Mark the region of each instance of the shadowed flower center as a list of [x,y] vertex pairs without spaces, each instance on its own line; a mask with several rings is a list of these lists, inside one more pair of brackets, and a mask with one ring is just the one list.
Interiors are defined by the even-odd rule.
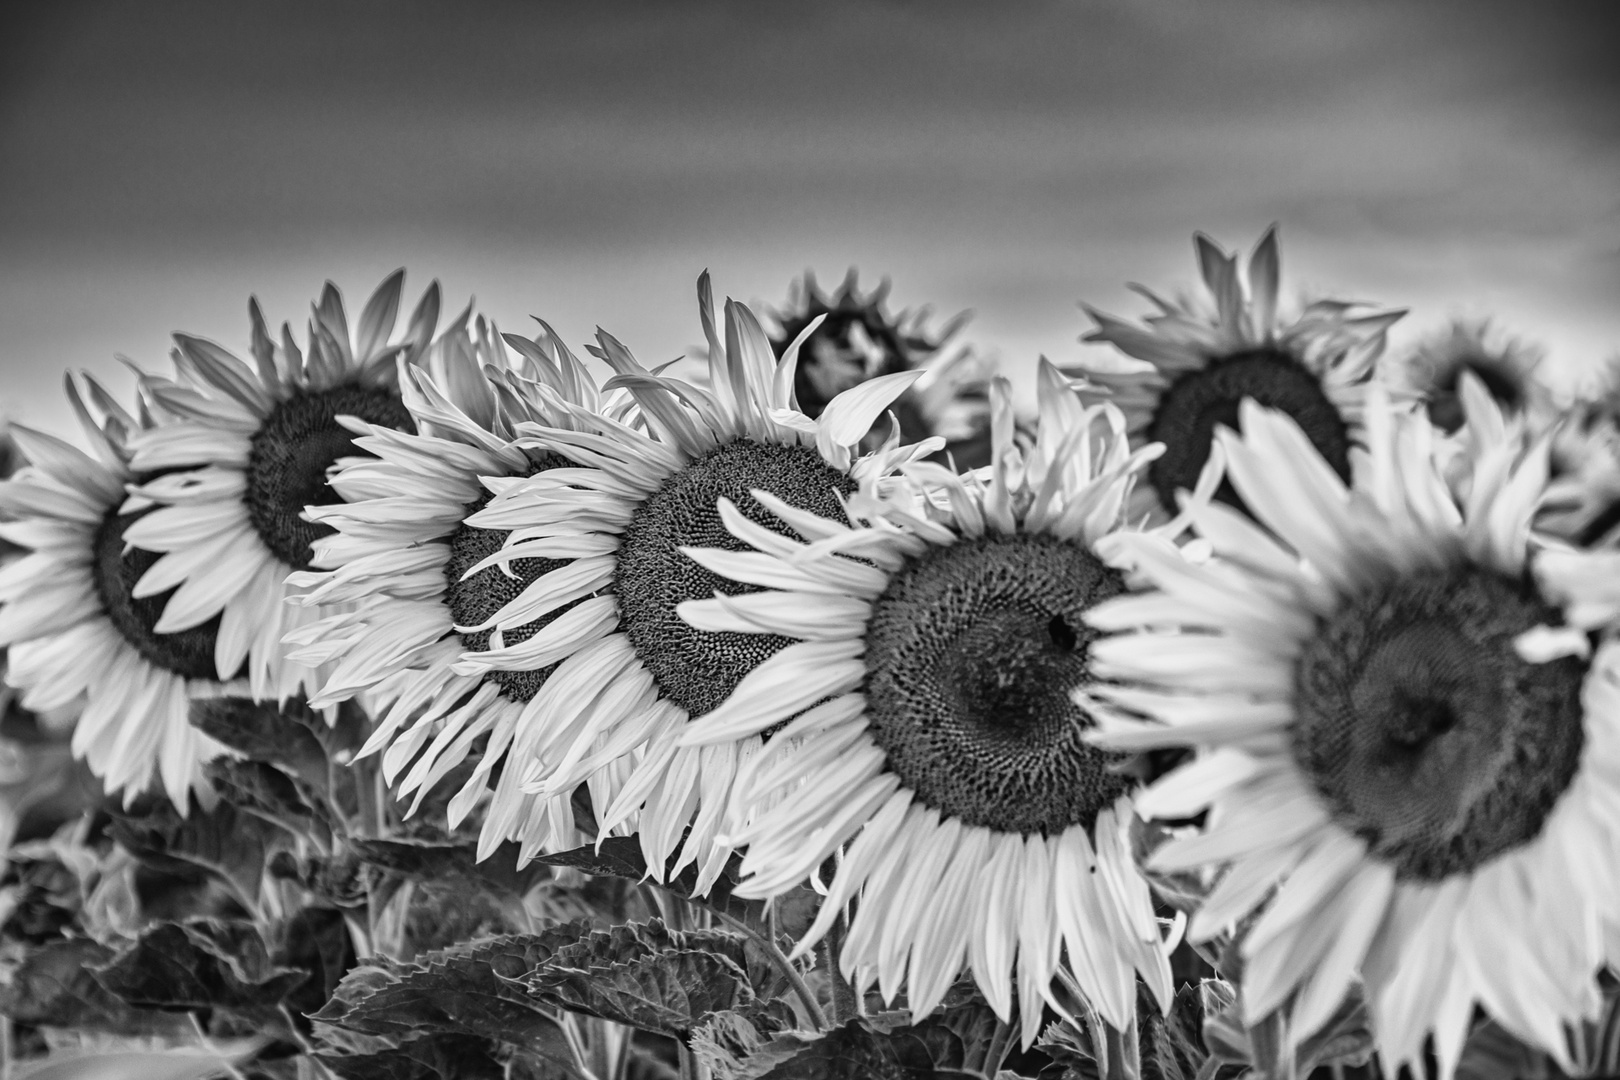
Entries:
[[368,422],[414,433],[415,424],[399,397],[388,392],[349,385],[316,392],[300,392],[278,404],[252,439],[244,500],[252,523],[265,545],[279,560],[298,570],[310,569],[311,542],[334,531],[331,526],[302,519],[306,505],[328,505],[342,500],[327,482],[327,471],[338,458],[357,454],[353,433],[335,422],[338,415],[354,415]]
[[174,633],[156,634],[153,630],[174,590],[139,599],[132,597],[132,588],[162,556],[139,548],[125,549],[123,537],[127,528],[151,510],[122,515],[114,508],[108,511],[95,535],[91,570],[96,593],[114,628],[148,663],[189,679],[218,679],[214,650],[222,616],[215,616],[196,627]]
[[737,440],[697,458],[667,478],[659,489],[639,506],[623,534],[613,586],[620,603],[621,626],[664,695],[696,718],[712,710],[729,696],[744,676],[793,640],[776,635],[699,631],[676,616],[676,606],[684,601],[760,591],[755,587],[720,577],[681,553],[678,547],[693,546],[742,551],[753,550],[723,527],[717,508],[719,498],[729,498],[747,518],[785,536],[797,536],[748,494],[752,488],[767,490],[790,505],[837,521],[846,518],[837,494],[854,492],[851,478],[827,465],[812,448]]
[[[836,395],[872,378],[905,370],[906,349],[895,330],[877,313],[865,308],[838,308],[826,310],[826,318],[802,346],[795,372],[795,392],[801,412],[816,419]],[[772,342],[779,356],[818,313],[815,309],[802,318],[785,322],[780,340]]]
[[[1166,452],[1149,466],[1149,477],[1163,507],[1173,514],[1179,510],[1174,495],[1179,490],[1193,490],[1209,457],[1215,429],[1221,424],[1239,432],[1239,406],[1244,398],[1253,398],[1260,405],[1284,412],[1297,423],[1332,469],[1348,483],[1350,439],[1347,423],[1324,391],[1319,379],[1288,353],[1273,347],[1262,347],[1213,360],[1208,367],[1183,374],[1163,393],[1148,429],[1148,440],[1164,443]],[[1243,502],[1226,480],[1215,497],[1242,510]]]
[[1470,372],[1482,382],[1493,399],[1509,413],[1516,412],[1522,407],[1525,395],[1521,380],[1510,370],[1490,356],[1470,353],[1456,358],[1452,365],[1438,375],[1425,397],[1426,408],[1431,422],[1447,434],[1454,433],[1462,427],[1466,420],[1458,385],[1464,372]]
[[967,540],[930,551],[901,569],[874,604],[866,635],[867,709],[871,735],[887,755],[889,768],[927,805],[969,824],[1017,834],[1055,834],[1079,823],[1090,830],[1098,813],[1126,791],[1130,781],[1108,769],[1119,758],[1087,745],[1081,735],[1094,721],[1071,700],[1071,692],[1089,681],[1089,643],[1099,635],[1082,620],[1087,608],[1123,591],[1122,578],[1081,546],[1044,535],[1023,534]]
[[1404,578],[1353,602],[1324,622],[1297,660],[1293,753],[1342,826],[1368,841],[1373,855],[1393,864],[1400,878],[1435,881],[1466,872],[1536,837],[1557,800],[1575,775],[1583,742],[1581,692],[1586,663],[1573,657],[1535,665],[1518,657],[1513,639],[1533,626],[1558,623],[1558,613],[1515,582],[1472,566]]
[[[485,507],[492,496],[487,492],[464,508],[463,520],[450,539],[450,555],[445,566],[447,587],[445,599],[455,625],[479,625],[493,616],[542,576],[569,563],[568,559],[522,558],[508,564],[512,577],[495,565],[463,580],[467,570],[502,548],[510,531],[472,527],[464,520]],[[532,699],[558,664],[532,670],[491,670],[484,677],[498,686],[507,698],[524,704]],[[528,640],[555,619],[581,602],[582,598],[562,605],[533,621],[503,632],[503,640],[508,647]],[[488,651],[493,628],[459,635],[465,648],[472,651]],[[557,454],[545,454],[531,464],[528,476],[553,468],[572,466],[572,462]]]

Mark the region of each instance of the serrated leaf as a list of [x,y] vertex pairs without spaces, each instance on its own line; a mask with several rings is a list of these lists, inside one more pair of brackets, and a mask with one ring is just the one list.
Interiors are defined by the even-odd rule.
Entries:
[[277,965],[307,971],[310,977],[287,996],[285,1006],[301,1026],[306,1027],[305,1014],[317,1011],[330,999],[343,978],[357,963],[353,940],[343,914],[332,908],[306,907],[299,910],[279,928],[280,943],[271,957]]
[[739,934],[717,930],[670,931],[659,919],[584,934],[575,942],[564,947],[524,980],[531,993],[563,1008],[682,1039],[707,1016],[721,1011],[737,1011],[752,1015],[774,1015],[779,1028],[792,1014],[786,1003],[772,1000],[778,988],[764,963],[750,954],[748,940]]
[[280,1021],[278,1007],[284,998],[308,978],[308,971],[274,965],[259,932],[249,923],[207,919],[159,925],[143,932],[137,941],[94,972],[97,982],[133,1006],[183,1012],[210,1008],[223,1009],[259,1023]]
[[457,1034],[511,1043],[527,1052],[561,1063],[572,1062],[567,1044],[552,1014],[526,993],[519,980],[551,958],[561,946],[577,941],[587,928],[585,923],[572,923],[534,935],[504,936],[424,955],[411,962],[369,961],[346,975],[327,1004],[310,1018],[317,1023],[402,1042],[432,1034]]
[[[696,895],[698,869],[692,865],[673,877],[667,874],[663,883],[647,879],[647,867],[638,836],[608,837],[600,846],[590,845],[538,858],[535,862],[577,869],[589,874],[613,876],[633,881],[643,881],[711,910],[723,913],[762,932],[766,924],[764,902],[737,898],[732,892],[739,882],[740,857],[733,855],[705,896]],[[819,905],[819,898],[807,886],[799,886],[772,901],[780,933],[796,938],[809,928]]]
[[464,1035],[450,1034],[417,1039],[396,1048],[385,1049],[369,1054],[317,1054],[315,1059],[343,1080],[498,1080],[504,1080],[505,1070],[497,1055],[498,1045],[488,1040]]
[[817,1038],[801,1033],[788,1033],[758,1049],[748,1063],[756,1068],[737,1073],[737,1080],[913,1080],[915,1074],[903,1067],[897,1050],[890,1037],[873,1032],[859,1020],[854,1020]]
[[190,1028],[188,1022],[171,1014],[133,1007],[103,987],[91,974],[93,968],[113,958],[113,950],[97,942],[81,938],[53,942],[29,952],[7,972],[5,982],[0,985],[0,1013],[21,1024],[43,1024],[122,1035],[174,1034]]
[[686,1043],[695,1058],[718,1080],[737,1080],[753,1068],[750,1062],[758,1062],[756,1054],[770,1039],[771,1033],[762,1029],[744,1014],[727,1010],[711,1014],[692,1028]]

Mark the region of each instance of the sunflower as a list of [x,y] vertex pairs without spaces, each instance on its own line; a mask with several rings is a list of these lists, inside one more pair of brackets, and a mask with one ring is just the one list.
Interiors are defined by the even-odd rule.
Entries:
[[[1279,315],[1279,256],[1275,227],[1264,234],[1249,258],[1246,289],[1235,259],[1202,234],[1195,235],[1196,255],[1213,307],[1201,300],[1170,301],[1137,284],[1132,286],[1160,310],[1139,327],[1086,307],[1097,327],[1081,340],[1111,343],[1125,356],[1092,353],[1065,370],[1091,384],[1081,395],[1088,400],[1111,400],[1123,410],[1134,443],[1153,441],[1165,444],[1164,455],[1153,463],[1131,509],[1132,516],[1175,514],[1177,491],[1193,488],[1208,458],[1216,426],[1235,424],[1240,401],[1250,398],[1294,417],[1338,476],[1348,481],[1352,448],[1360,442],[1363,404],[1388,329],[1404,312],[1366,310],[1360,305],[1325,299],[1308,304],[1296,318],[1287,322]],[[1236,497],[1227,485],[1216,497],[1231,504]]]
[[1349,488],[1292,417],[1245,402],[1241,436],[1218,434],[1232,480],[1260,524],[1217,504],[1188,511],[1214,556],[1202,563],[1127,533],[1114,552],[1160,590],[1112,600],[1088,613],[1091,626],[1110,635],[1092,646],[1098,673],[1129,684],[1085,687],[1100,716],[1099,743],[1119,751],[1195,745],[1197,758],[1153,784],[1136,803],[1148,815],[1182,818],[1209,809],[1207,829],[1159,848],[1149,865],[1167,870],[1228,866],[1188,929],[1192,940],[1207,939],[1258,912],[1241,937],[1244,1009],[1250,1023],[1282,1009],[1293,1041],[1303,1040],[1328,1020],[1360,973],[1388,1076],[1403,1062],[1417,1070],[1429,1032],[1445,1076],[1452,1075],[1476,1002],[1514,1034],[1569,1066],[1563,1025],[1594,1010],[1605,931],[1614,950],[1620,813],[1620,645],[1593,640],[1614,609],[1589,602],[1587,583],[1604,565],[1598,557],[1537,542],[1529,527],[1547,480],[1547,442],[1504,420],[1479,380],[1465,375],[1461,388],[1471,428],[1492,434],[1471,461],[1465,500],[1449,485],[1433,429],[1417,409],[1397,409],[1376,389],[1367,402],[1367,461]]
[[1432,423],[1448,434],[1458,431],[1465,419],[1460,387],[1464,371],[1478,379],[1505,415],[1524,415],[1536,426],[1548,420],[1551,409],[1546,390],[1535,374],[1544,357],[1542,351],[1494,330],[1487,321],[1456,320],[1439,333],[1427,337],[1395,363],[1392,381],[1422,402]]
[[[989,462],[987,385],[993,373],[991,362],[969,349],[951,349],[950,343],[969,317],[964,311],[935,332],[928,327],[929,309],[909,309],[892,316],[885,305],[891,284],[886,279],[870,293],[861,293],[853,267],[831,298],[823,292],[809,271],[791,287],[787,306],[773,313],[777,330],[769,336],[775,355],[779,357],[815,323],[821,321],[802,342],[794,382],[794,398],[799,409],[814,420],[836,395],[873,377],[915,370],[925,374],[892,404],[903,445],[936,435],[946,440],[946,449],[958,468],[974,468]],[[882,444],[882,424],[866,437],[869,447]]]
[[157,782],[183,814],[193,788],[206,800],[209,794],[200,764],[222,752],[222,746],[189,724],[190,699],[227,691],[216,677],[222,647],[218,617],[175,634],[153,631],[168,595],[136,595],[135,582],[157,561],[155,554],[132,547],[126,534],[150,511],[124,512],[125,485],[142,479],[131,467],[130,443],[153,424],[144,402],[133,416],[86,374],[82,389],[70,375],[66,381],[68,396],[94,450],[94,457],[62,440],[18,424],[9,429],[28,464],[0,484],[0,537],[31,552],[0,569],[0,648],[9,648],[7,679],[23,691],[22,705],[39,713],[83,703],[70,745],[112,792],[123,791],[127,803]]
[[804,539],[789,539],[722,504],[724,525],[751,553],[713,547],[685,549],[698,564],[733,581],[772,586],[767,592],[683,603],[679,613],[698,629],[794,641],[753,669],[718,708],[692,723],[680,742],[694,746],[725,745],[781,726],[738,781],[747,794],[729,842],[747,846],[739,895],[771,897],[815,875],[826,858],[843,852],[824,904],[798,951],[813,947],[852,900],[857,902],[839,964],[864,989],[876,981],[888,999],[904,984],[913,1013],[930,1012],[966,964],[998,1015],[1010,1018],[1015,974],[1026,1046],[1039,1031],[1042,998],[1061,1009],[1053,977],[1069,979],[1115,1029],[1126,1030],[1133,1015],[1137,972],[1163,1004],[1172,993],[1165,946],[1146,884],[1132,864],[1130,781],[1114,767],[1119,760],[1082,740],[1091,720],[1069,694],[1092,679],[1089,657],[1097,636],[1082,620],[1087,609],[1125,589],[1125,578],[1096,553],[1096,545],[1121,526],[1131,487],[1159,446],[1128,450],[1124,418],[1111,403],[1084,407],[1059,372],[1043,360],[1039,372],[1040,423],[1027,457],[1014,446],[1007,383],[993,383],[994,462],[987,471],[958,478],[933,465],[909,469],[937,493],[860,498],[865,527],[852,527],[837,515],[793,507],[763,490],[752,494]]
[[[592,413],[623,414],[623,406],[604,401],[586,367],[549,331],[532,341],[506,336],[521,357],[514,365],[494,327],[479,318],[472,333],[458,324],[431,347],[423,365],[408,369],[401,389],[415,432],[350,420],[357,449],[372,456],[351,459],[329,482],[344,501],[310,508],[309,519],[337,531],[313,541],[312,569],[290,575],[299,603],[341,610],[290,635],[291,659],[330,672],[311,704],[320,708],[365,692],[380,721],[359,757],[384,749],[383,776],[391,784],[410,765],[397,794],[415,796],[412,814],[429,791],[486,739],[478,766],[449,805],[449,826],[459,826],[487,790],[524,711],[554,667],[463,675],[451,670],[464,651],[488,649],[492,630],[458,631],[456,627],[481,625],[547,572],[575,567],[572,557],[528,557],[510,563],[511,576],[496,567],[472,570],[503,546],[507,533],[470,526],[466,520],[512,479],[573,465],[561,456],[515,445],[515,426],[526,422],[572,429],[573,417],[544,403],[537,385]],[[533,853],[583,843],[576,831],[569,794],[542,801],[509,785],[499,818],[512,824],[509,833],[483,832],[480,858],[508,838],[522,839]],[[508,645],[527,641],[581,602],[588,590],[504,635]],[[459,386],[459,407],[442,387]]]
[[[886,406],[922,374],[914,371],[881,376],[837,395],[815,421],[789,406],[797,349],[776,361],[758,319],[744,306],[727,301],[723,340],[714,320],[707,274],[699,282],[700,313],[709,348],[710,390],[648,372],[615,339],[600,333],[597,354],[618,374],[605,385],[631,394],[647,426],[646,433],[550,394],[551,404],[572,417],[573,428],[524,424],[518,446],[564,456],[581,468],[553,469],[508,485],[466,523],[476,528],[511,531],[505,547],[480,565],[502,565],[563,551],[581,556],[570,566],[545,573],[495,616],[457,629],[464,634],[493,630],[489,650],[465,653],[453,670],[467,677],[555,668],[520,716],[486,828],[508,832],[506,792],[515,785],[546,798],[563,795],[609,762],[632,755],[633,771],[597,809],[600,827],[615,828],[640,810],[639,840],[653,874],[699,865],[699,888],[708,889],[731,851],[714,841],[726,818],[732,778],[762,743],[758,737],[698,748],[677,745],[688,719],[712,710],[748,672],[789,643],[785,638],[695,631],[674,614],[684,600],[710,596],[724,580],[680,555],[680,546],[729,542],[715,506],[721,497],[740,502],[759,520],[769,517],[748,491],[765,486],[787,504],[825,514],[842,514],[842,497],[860,485],[938,447],[937,439],[901,449],[892,435],[884,450],[862,457],[854,449]],[[508,639],[514,630],[576,598],[579,603],[529,640]]]
[[414,363],[428,346],[439,314],[439,287],[432,285],[414,312],[404,342],[390,345],[404,277],[401,270],[388,278],[367,303],[352,339],[341,295],[329,282],[312,314],[306,355],[284,324],[279,348],[270,338],[256,301],[250,303],[253,367],[208,340],[176,334],[175,379],[143,374],[141,389],[172,421],[131,436],[132,469],[156,477],[132,485],[126,510],[149,510],[126,534],[127,542],[161,555],[133,587],[138,600],[169,592],[153,630],[159,635],[181,634],[218,618],[217,675],[226,679],[244,668],[254,699],[283,699],[316,689],[316,673],[285,660],[282,635],[319,618],[320,609],[288,606],[286,576],[311,566],[312,543],[332,529],[305,517],[305,507],[337,500],[326,473],[338,459],[353,453],[353,433],[336,420],[341,414],[409,431],[413,424],[397,390],[396,359]]

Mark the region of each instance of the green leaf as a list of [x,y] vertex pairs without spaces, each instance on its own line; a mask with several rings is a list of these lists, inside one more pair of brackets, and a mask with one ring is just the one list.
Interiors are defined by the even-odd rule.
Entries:
[[160,925],[143,932],[137,941],[95,972],[96,979],[111,992],[134,1006],[184,1012],[211,1008],[222,1009],[258,1023],[281,1023],[278,1007],[284,998],[308,978],[308,971],[274,965],[258,932],[250,923],[203,919]]
[[80,938],[54,942],[28,952],[9,972],[0,989],[0,1013],[19,1023],[68,1027],[86,1031],[126,1035],[176,1034],[190,1030],[189,1021],[171,1014],[133,1007],[104,988],[91,974],[93,968],[113,958],[113,950],[92,940]]
[[[666,874],[662,883],[647,879],[648,868],[637,836],[606,838],[598,850],[594,844],[539,858],[537,862],[553,866],[571,867],[590,874],[611,876],[639,882],[643,880],[677,896],[736,919],[762,933],[767,924],[764,902],[735,897],[733,891],[739,882],[740,857],[733,856],[705,896],[696,896],[698,870],[691,865],[677,875]],[[807,886],[801,885],[773,900],[778,932],[794,938],[801,936],[814,919],[820,898]]]
[[525,991],[519,980],[549,960],[561,946],[575,942],[587,928],[585,923],[572,923],[535,935],[504,936],[424,955],[411,962],[371,960],[346,975],[327,1004],[310,1018],[319,1024],[403,1042],[429,1035],[456,1034],[509,1043],[529,1053],[565,1064],[572,1063],[571,1053],[554,1017]]
[[532,994],[565,1008],[681,1039],[710,1014],[732,1010],[760,1018],[774,1017],[777,1029],[787,1024],[793,1014],[785,1002],[772,1000],[782,990],[775,973],[742,935],[720,930],[671,931],[658,919],[588,933],[560,950],[524,980]]
[[498,1056],[498,1043],[465,1035],[451,1034],[417,1039],[398,1047],[367,1054],[316,1054],[316,1059],[342,1080],[496,1080],[504,1080],[505,1069]]

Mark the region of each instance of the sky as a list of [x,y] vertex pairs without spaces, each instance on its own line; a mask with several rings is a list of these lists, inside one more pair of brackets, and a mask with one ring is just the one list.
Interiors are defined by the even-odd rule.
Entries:
[[542,315],[577,349],[602,325],[651,365],[690,351],[701,339],[693,287],[706,267],[719,294],[774,305],[806,267],[831,284],[853,264],[867,281],[893,278],[892,303],[975,312],[963,336],[1026,386],[1036,357],[1076,359],[1088,324],[1080,300],[1128,317],[1143,313],[1127,281],[1169,290],[1194,283],[1193,230],[1245,251],[1271,222],[1280,225],[1285,289],[1411,308],[1393,341],[1398,349],[1456,316],[1483,317],[1548,350],[1555,376],[1571,381],[1620,349],[1620,81],[1613,4],[1081,0],[641,3],[97,2],[6,4],[0,19],[0,415],[66,433],[62,371],[88,369],[127,395],[134,381],[115,354],[160,371],[174,330],[203,335],[246,356],[248,295],[300,328],[325,279],[336,281],[354,309],[393,268],[407,266],[410,300],[434,277],[456,310],[471,299],[508,331]]

